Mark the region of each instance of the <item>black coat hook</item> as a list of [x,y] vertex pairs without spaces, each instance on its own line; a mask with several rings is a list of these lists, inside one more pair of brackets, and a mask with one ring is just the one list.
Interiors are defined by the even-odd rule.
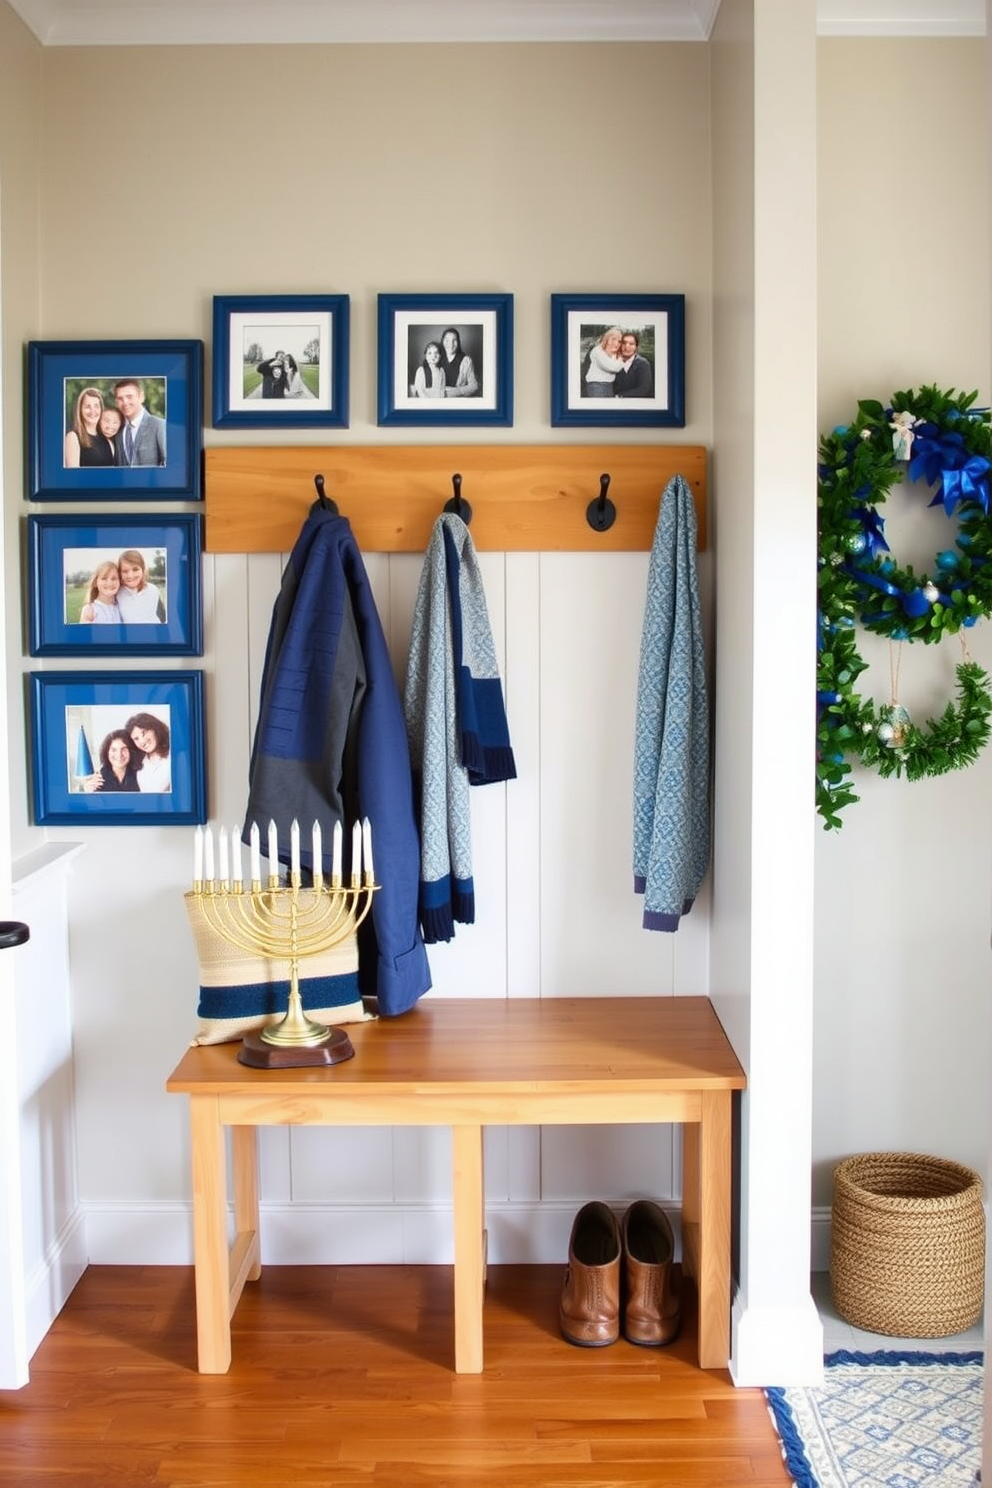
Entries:
[[321,509],[329,511],[334,515],[339,515],[337,505],[326,495],[324,478],[323,474],[316,474],[314,477],[314,484],[317,492],[319,505]]
[[611,478],[609,474],[603,473],[600,478],[600,492],[598,498],[589,504],[586,514],[589,525],[596,531],[605,532],[613,525],[616,517],[616,508],[613,502],[607,496]]
[[461,496],[462,475],[456,472],[452,476],[453,496],[445,503],[444,511],[458,515],[467,526],[472,518],[472,506]]

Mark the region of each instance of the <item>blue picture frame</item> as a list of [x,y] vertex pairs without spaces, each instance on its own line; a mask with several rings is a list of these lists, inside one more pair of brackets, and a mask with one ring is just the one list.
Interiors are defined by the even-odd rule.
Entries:
[[349,424],[349,366],[350,302],[348,295],[215,296],[213,302],[213,342],[212,417],[214,427],[293,428],[308,427],[347,428]]
[[[33,822],[37,825],[94,826],[196,825],[206,820],[203,676],[201,671],[159,671],[61,672],[29,673],[29,691]],[[156,723],[168,749],[167,760],[142,764],[137,778],[146,767],[154,784],[145,790],[129,779],[122,785],[91,789],[94,776],[100,773],[101,746],[125,730],[133,719],[144,716]],[[137,726],[139,739],[149,739],[144,725]],[[134,756],[142,752],[135,743]]]
[[[28,518],[28,609],[29,651],[32,656],[202,656],[201,539],[202,520],[199,514],[114,514],[79,517],[72,515],[33,515]],[[108,565],[117,568],[117,594],[111,602],[119,617],[90,623],[84,607],[90,598],[87,585]],[[128,604],[116,600],[124,592]],[[126,583],[120,584],[121,567]]]
[[[551,422],[553,426],[616,427],[685,427],[685,296],[680,294],[576,295],[554,293],[551,297]],[[627,334],[632,355],[622,364],[618,356],[598,358],[599,366],[590,367],[590,353],[614,327]],[[621,379],[627,390],[620,393]]]
[[[513,421],[513,296],[509,293],[460,295],[380,294],[378,298],[378,425],[383,426],[473,425],[511,426]],[[452,330],[458,338],[460,375],[457,381],[443,387],[435,376],[436,394],[425,378],[427,347],[440,344]]]
[[[28,343],[28,499],[32,501],[199,500],[202,495],[202,344],[199,340],[162,341],[40,341]],[[82,433],[82,443],[91,446],[82,454],[76,405],[82,401],[94,407],[93,393],[104,409],[141,404],[152,419],[144,422],[129,464],[125,461],[123,436],[116,434],[108,449],[106,440]]]

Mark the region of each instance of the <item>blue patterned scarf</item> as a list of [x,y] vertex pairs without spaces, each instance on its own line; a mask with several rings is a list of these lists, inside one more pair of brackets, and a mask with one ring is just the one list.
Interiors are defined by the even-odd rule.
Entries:
[[435,522],[421,575],[414,611],[404,702],[416,797],[419,802],[421,847],[420,918],[425,943],[452,939],[455,922],[472,923],[476,914],[472,868],[469,787],[514,778],[516,772],[479,565],[467,525],[454,513],[443,513]]
[[709,719],[696,563],[696,517],[691,491],[682,475],[674,476],[664,492],[650,556],[638,678],[634,772],[633,851],[634,891],[644,895],[643,927],[651,930],[676,931],[681,917],[690,910],[710,861],[709,761]]

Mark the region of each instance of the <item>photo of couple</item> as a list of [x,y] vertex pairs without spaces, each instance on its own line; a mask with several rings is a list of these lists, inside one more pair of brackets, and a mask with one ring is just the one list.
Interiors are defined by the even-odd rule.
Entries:
[[409,395],[419,399],[473,398],[482,396],[481,327],[431,326],[416,325],[410,327],[408,335]]
[[[171,777],[169,707],[160,708],[158,715],[140,710],[122,719],[120,710],[96,706],[86,709],[66,708],[66,731],[69,790],[75,793],[171,793]],[[95,760],[89,742],[91,738],[102,738]]]
[[158,547],[145,552],[136,548],[128,548],[118,554],[102,549],[86,548],[66,549],[64,553],[64,620],[65,624],[165,624],[167,619],[166,600],[166,549]]
[[165,406],[166,379],[122,377],[117,379],[65,379],[66,429],[63,448],[63,465],[65,469],[166,466],[166,429]]
[[629,398],[648,399],[654,397],[654,328],[625,329],[617,325],[607,327],[582,325],[580,331],[581,368],[580,375],[580,395],[584,398]]
[[[316,399],[319,389],[320,355],[319,327],[309,326],[276,328],[282,342],[269,356],[257,328],[246,328],[243,362],[243,397],[271,401]],[[271,337],[272,331],[267,327],[266,336]]]

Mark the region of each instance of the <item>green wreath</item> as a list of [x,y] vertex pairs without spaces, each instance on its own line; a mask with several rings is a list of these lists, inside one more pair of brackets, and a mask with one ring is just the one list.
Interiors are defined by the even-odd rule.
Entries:
[[[905,774],[910,781],[971,765],[991,735],[992,698],[986,673],[966,657],[957,667],[957,701],[919,728],[895,702],[879,707],[858,695],[854,685],[866,666],[855,640],[856,625],[896,641],[936,642],[992,614],[992,524],[989,474],[992,469],[992,419],[988,410],[973,408],[977,393],[966,395],[926,386],[894,394],[889,405],[867,400],[859,402],[855,421],[821,438],[818,489],[818,621],[816,806],[827,828],[840,827],[840,810],[859,799],[851,787],[851,760],[887,776]],[[935,491],[929,504],[958,522],[953,544],[939,550],[928,573],[897,564],[890,553],[879,509],[894,484],[922,480]]]

